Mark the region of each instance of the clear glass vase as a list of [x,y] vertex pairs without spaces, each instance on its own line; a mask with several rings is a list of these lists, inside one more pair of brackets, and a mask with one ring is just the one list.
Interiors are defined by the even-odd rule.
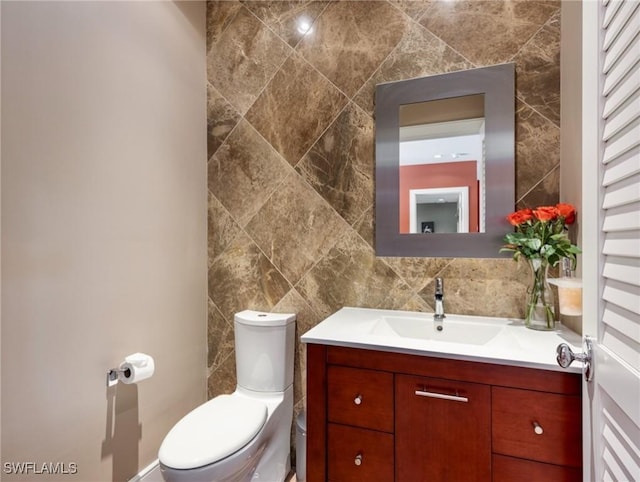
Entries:
[[527,292],[527,301],[525,309],[525,326],[531,329],[540,330],[553,330],[555,326],[554,300],[553,293],[547,279],[549,266],[547,259],[529,259],[528,263],[531,273],[531,280]]

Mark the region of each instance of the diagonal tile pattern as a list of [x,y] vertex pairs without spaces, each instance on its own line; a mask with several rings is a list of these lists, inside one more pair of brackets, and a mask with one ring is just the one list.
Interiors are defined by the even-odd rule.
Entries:
[[[374,255],[374,91],[377,83],[514,61],[517,73],[516,156],[517,207],[558,202],[559,131],[559,0],[526,0],[402,0],[314,1],[310,0],[256,1],[223,0],[207,2],[209,169],[209,397],[233,390],[236,379],[231,332],[233,312],[248,309],[298,313],[298,336],[344,305],[432,311],[433,277],[444,276],[447,288],[447,309],[453,312],[522,317],[521,299],[528,279],[524,267],[508,259],[381,258]],[[294,386],[296,413],[304,408],[304,349],[297,345]],[[302,20],[310,28],[297,31]]]
[[[516,181],[516,201],[520,200],[550,172],[559,164],[560,154],[559,150],[560,146],[559,129],[552,123],[523,102],[518,101],[516,105],[516,154],[517,158]],[[556,187],[555,193],[559,192]]]
[[236,111],[212,85],[208,82],[207,89],[207,147],[208,157],[214,154],[229,134],[237,124],[241,118],[240,114]]
[[296,168],[301,175],[350,225],[356,222],[367,208],[371,207],[373,197],[374,139],[374,120],[351,102],[327,130],[322,135]]
[[408,24],[406,17],[388,2],[332,2],[315,23],[312,31],[302,39],[296,50],[312,65],[349,96],[353,95],[369,77],[397,44]]
[[355,306],[377,308],[400,308],[412,294],[412,288],[396,274],[382,258],[376,257],[372,248],[352,231],[347,231],[338,242],[300,282],[296,287],[302,295],[316,311],[325,317],[344,306]]
[[315,264],[317,259],[322,258],[333,245],[341,233],[347,229],[346,223],[326,204],[318,194],[296,175],[291,174],[247,225],[247,232],[269,259],[293,285]]
[[207,56],[207,73],[209,82],[243,115],[255,101],[261,91],[286,58],[291,54],[290,47],[245,8],[241,7],[227,26],[212,44]]
[[291,165],[295,165],[348,101],[343,94],[316,70],[298,55],[293,55],[285,63],[259,97],[248,112],[246,118],[273,146]]
[[246,7],[260,19],[292,47],[295,47],[302,38],[313,29],[313,25],[315,21],[329,3],[328,1],[302,0],[250,0],[242,0],[242,4]]
[[516,74],[518,81],[517,96],[531,107],[556,125],[560,126],[560,16],[558,12],[538,31],[513,59],[516,65]]
[[259,209],[291,170],[286,161],[243,119],[227,140],[208,162],[208,185],[211,192],[238,222],[243,227],[249,220]]
[[559,1],[513,0],[496,1],[492,0],[460,0],[454,1],[441,0],[433,3],[419,21],[422,25],[478,66],[499,63],[512,58],[552,15],[559,11]]
[[374,102],[375,86],[381,83],[407,79],[466,69],[474,67],[472,64],[443,41],[418,24],[411,24],[395,50],[389,55],[360,90],[354,101],[372,116],[374,108]]

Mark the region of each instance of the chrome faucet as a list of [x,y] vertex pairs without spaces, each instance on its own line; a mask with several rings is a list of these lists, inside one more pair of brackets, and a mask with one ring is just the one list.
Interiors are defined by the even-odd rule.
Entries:
[[435,324],[438,331],[442,331],[443,327],[442,323],[445,317],[443,299],[444,301],[444,290],[443,279],[438,276],[435,280],[435,293],[434,298],[435,302],[434,319]]

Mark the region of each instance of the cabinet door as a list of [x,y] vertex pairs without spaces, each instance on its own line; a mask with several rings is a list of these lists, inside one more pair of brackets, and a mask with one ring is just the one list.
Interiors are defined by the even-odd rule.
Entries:
[[396,404],[395,409],[396,429],[395,434],[396,482],[470,481],[491,481],[491,462],[490,387],[485,385],[432,378],[398,375],[395,383]]

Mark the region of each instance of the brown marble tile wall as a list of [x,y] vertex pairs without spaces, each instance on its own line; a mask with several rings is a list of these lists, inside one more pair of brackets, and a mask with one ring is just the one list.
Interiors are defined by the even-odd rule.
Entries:
[[[298,313],[297,331],[301,334],[344,305],[430,311],[434,276],[446,278],[448,311],[469,314],[523,317],[522,300],[527,278],[524,267],[508,259],[383,258],[375,257],[373,233],[374,171],[374,90],[377,83],[508,62],[516,62],[516,194],[518,207],[558,202],[559,183],[559,76],[560,2],[527,0],[472,0],[304,1],[209,1],[207,48],[208,63],[209,231],[209,397],[232,390],[235,384],[233,312],[249,309]],[[296,413],[304,407],[304,347],[296,347],[295,390]]]

